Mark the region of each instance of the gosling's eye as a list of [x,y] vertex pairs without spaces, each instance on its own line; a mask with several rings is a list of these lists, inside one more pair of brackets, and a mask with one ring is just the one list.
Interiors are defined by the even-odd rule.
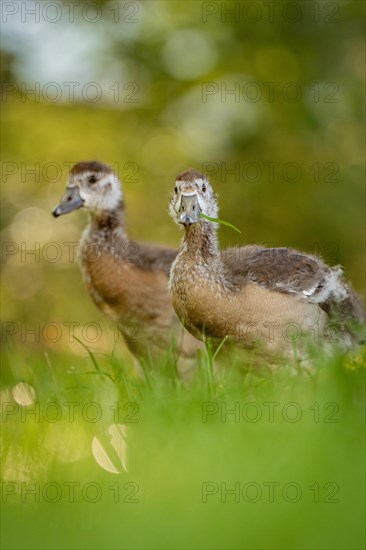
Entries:
[[205,192],[206,192],[206,186],[204,183],[202,186],[202,191]]
[[178,190],[177,185],[174,189],[175,194],[179,193],[178,192]]
[[97,182],[97,177],[94,175],[92,175],[88,177],[88,181],[91,185],[92,184]]

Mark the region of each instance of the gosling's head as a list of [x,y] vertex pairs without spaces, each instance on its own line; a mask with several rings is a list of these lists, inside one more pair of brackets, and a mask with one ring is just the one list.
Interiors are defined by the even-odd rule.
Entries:
[[74,165],[70,172],[66,186],[66,190],[59,204],[52,212],[55,217],[68,213],[78,208],[83,207],[94,213],[113,210],[121,206],[123,200],[123,196],[120,183],[114,171],[106,165],[98,161],[84,161]]
[[176,222],[187,227],[202,220],[201,213],[209,217],[216,218],[218,214],[218,208],[215,194],[206,176],[191,168],[176,177],[174,191],[171,197],[169,210],[171,215]]

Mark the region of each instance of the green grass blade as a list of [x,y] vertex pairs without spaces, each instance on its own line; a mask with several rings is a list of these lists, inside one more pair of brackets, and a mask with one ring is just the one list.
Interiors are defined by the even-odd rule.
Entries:
[[229,227],[236,231],[236,232],[241,233],[241,232],[239,229],[229,222],[222,220],[222,219],[210,217],[202,213],[201,212],[200,217],[209,221],[221,224]]
[[216,350],[213,356],[212,361],[216,361],[215,360],[223,346],[226,341],[228,337],[227,334],[222,340]]
[[92,361],[93,364],[97,372],[100,376],[104,383],[105,383],[104,376],[105,374],[100,367],[97,362],[94,356],[94,355],[89,349],[80,339],[75,336],[74,335],[75,340],[77,340],[87,352]]

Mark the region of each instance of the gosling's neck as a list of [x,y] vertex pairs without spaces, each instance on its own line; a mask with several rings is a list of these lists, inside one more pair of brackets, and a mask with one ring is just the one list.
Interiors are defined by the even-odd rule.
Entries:
[[125,215],[124,206],[121,201],[116,208],[109,210],[95,211],[91,212],[91,222],[89,228],[89,233],[92,238],[102,239],[106,241],[113,241],[117,238],[120,240],[128,241],[128,237],[125,228]]
[[217,230],[211,222],[204,220],[202,220],[186,228],[183,243],[183,252],[199,265],[203,264],[213,270],[220,270],[221,266],[221,262],[217,237]]

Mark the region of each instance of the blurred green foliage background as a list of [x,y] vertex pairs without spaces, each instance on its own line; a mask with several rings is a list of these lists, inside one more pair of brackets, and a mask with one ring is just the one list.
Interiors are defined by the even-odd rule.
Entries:
[[[3,318],[9,322],[39,323],[73,321],[106,323],[84,291],[76,259],[72,261],[69,242],[77,243],[88,218],[81,211],[55,221],[49,214],[62,194],[69,165],[79,160],[98,159],[115,166],[124,181],[128,227],[132,239],[150,240],[177,246],[181,235],[167,214],[168,197],[176,174],[191,165],[208,173],[218,194],[222,217],[241,227],[242,237],[223,227],[220,231],[223,246],[246,242],[293,246],[322,255],[329,264],[342,264],[357,290],[364,294],[364,144],[362,100],[364,92],[363,1],[279,3],[271,7],[260,2],[81,2],[72,12],[60,1],[60,10],[39,8],[39,22],[18,3],[18,13],[6,15],[2,43],[3,74],[2,101],[2,162]],[[40,345],[56,349],[67,344],[64,335],[54,344],[57,334],[50,327],[49,337],[41,338]],[[106,330],[100,345],[110,349],[112,332]],[[20,253],[38,248],[37,255]],[[25,345],[38,345],[27,336]]]

